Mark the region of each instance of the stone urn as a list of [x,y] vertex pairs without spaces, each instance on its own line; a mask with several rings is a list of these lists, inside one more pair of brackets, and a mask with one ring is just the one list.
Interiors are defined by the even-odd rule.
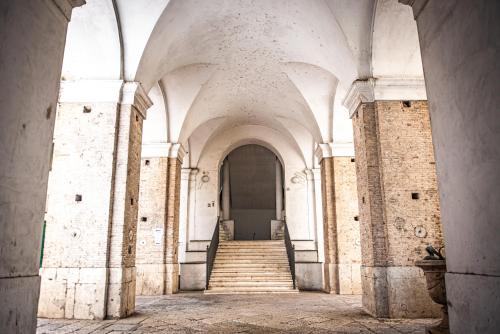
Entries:
[[426,259],[422,260],[416,261],[415,265],[423,270],[425,275],[428,292],[432,300],[438,304],[442,305],[442,311],[443,315],[440,323],[432,327],[426,328],[426,333],[435,334],[449,334],[449,325],[447,305],[445,282],[446,264],[444,259]]

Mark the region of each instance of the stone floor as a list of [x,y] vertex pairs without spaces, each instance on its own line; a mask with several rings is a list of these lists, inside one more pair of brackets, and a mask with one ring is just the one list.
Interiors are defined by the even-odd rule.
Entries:
[[381,320],[372,318],[362,311],[360,296],[344,296],[302,292],[298,294],[236,295],[204,295],[200,293],[182,293],[175,295],[137,298],[136,314],[129,318],[117,320],[91,321],[39,319],[37,333],[112,333],[116,334],[131,333],[288,333],[408,333],[424,333],[424,326],[437,321],[432,319],[402,320]]

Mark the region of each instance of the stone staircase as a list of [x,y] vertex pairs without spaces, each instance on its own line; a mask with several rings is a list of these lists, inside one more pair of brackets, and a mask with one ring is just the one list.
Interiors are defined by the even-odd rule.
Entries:
[[204,292],[208,294],[238,294],[261,293],[294,293],[299,291],[293,288],[293,283],[288,260],[285,244],[283,240],[255,240],[253,241],[221,241],[217,251],[212,272],[210,278],[208,290]]

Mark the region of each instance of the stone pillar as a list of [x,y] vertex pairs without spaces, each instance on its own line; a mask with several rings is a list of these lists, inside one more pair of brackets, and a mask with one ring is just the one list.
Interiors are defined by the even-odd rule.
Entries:
[[337,245],[337,229],[336,212],[335,195],[334,172],[334,162],[329,144],[320,144],[318,148],[317,153],[320,159],[322,187],[323,217],[324,251],[325,262],[324,263],[324,292],[339,294],[338,250]]
[[323,219],[323,206],[321,172],[321,168],[314,168],[312,170],[314,182],[315,208],[315,213],[317,246],[318,256],[318,262],[324,263],[325,255],[324,242]]
[[188,211],[188,219],[187,232],[188,238],[187,243],[189,248],[189,240],[195,240],[195,229],[196,223],[195,225],[196,213],[196,183],[197,175],[199,171],[197,168],[191,169],[189,184],[189,197],[188,202],[189,200]]
[[180,198],[179,221],[179,247],[178,251],[179,257],[179,262],[181,263],[185,262],[185,255],[187,248],[187,230],[189,214],[189,185],[191,177],[192,172],[192,168],[182,168],[181,171]]
[[[418,318],[440,315],[439,307],[430,300],[422,271],[414,266],[415,261],[425,256],[425,247],[430,244],[438,248],[442,245],[439,204],[430,122],[425,97],[422,80],[420,87],[416,82],[396,81],[372,80],[358,81],[353,84],[344,102],[351,112],[353,122],[360,225],[361,231],[363,305],[370,314],[379,317],[404,318]],[[394,90],[409,100],[392,100]]]
[[166,214],[167,188],[168,153],[158,154],[151,153],[150,147],[147,144],[142,147],[143,154],[141,167],[140,180],[139,208],[137,226],[136,263],[137,278],[136,279],[136,295],[163,295],[165,291],[165,246],[164,241]]
[[500,13],[500,2],[496,1],[400,1],[412,4],[417,24],[431,116],[445,240],[447,269],[446,284],[451,333],[500,333],[500,318],[498,314],[500,307],[500,256],[500,152],[499,148],[500,138],[500,118],[498,108],[500,104],[499,84],[500,70],[498,63],[500,56],[500,26],[494,23]]
[[275,179],[276,185],[275,183],[276,199],[276,220],[283,220],[283,192],[282,167],[280,161],[276,158],[275,165],[276,170],[275,175],[276,173]]
[[0,38],[2,39],[2,49],[0,53],[3,80],[1,85],[0,96],[2,107],[0,114],[0,141],[2,145],[0,152],[0,201],[1,205],[0,262],[0,333],[36,333],[36,317],[40,284],[39,270],[41,237],[46,198],[47,180],[50,164],[53,133],[67,24],[71,17],[72,7],[81,6],[85,1],[32,1],[8,0],[1,2]]
[[231,215],[230,214],[230,176],[229,163],[228,159],[226,159],[223,164],[223,174],[222,197],[222,202],[223,220],[230,220]]
[[39,310],[39,316],[58,318],[98,319],[127,316],[134,311],[135,297],[135,251],[142,127],[145,110],[152,104],[139,84],[102,80],[90,81],[83,80],[72,82],[62,82],[54,139],[53,166],[50,174],[47,202],[45,249],[43,266],[41,270],[42,280]]
[[172,144],[169,155],[167,181],[167,203],[166,207],[167,217],[165,227],[165,269],[166,267],[165,293],[170,294],[178,292],[179,284],[179,271],[178,252],[179,230],[180,185],[181,177],[181,168],[182,162],[185,152],[183,148],[180,144]]
[[315,194],[315,190],[314,175],[311,169],[305,169],[304,172],[306,174],[307,190],[307,198],[308,206],[307,204],[308,212],[308,222],[310,231],[316,231],[315,235],[316,241],[316,248],[317,246],[317,230],[316,211]]

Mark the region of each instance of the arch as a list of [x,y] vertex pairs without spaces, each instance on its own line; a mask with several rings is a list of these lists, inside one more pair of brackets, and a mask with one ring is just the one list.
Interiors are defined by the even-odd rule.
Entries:
[[121,31],[118,14],[113,1],[109,0],[104,0],[100,1],[88,1],[86,5],[73,11],[71,23],[69,23],[64,54],[62,73],[63,80],[93,79],[103,79],[112,80],[123,79],[123,57]]

